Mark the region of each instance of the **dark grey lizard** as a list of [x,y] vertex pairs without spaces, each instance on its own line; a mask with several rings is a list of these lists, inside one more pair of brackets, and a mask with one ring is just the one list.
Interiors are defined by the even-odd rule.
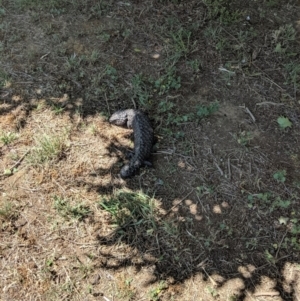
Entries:
[[122,110],[116,112],[110,117],[109,122],[116,125],[121,126],[126,126],[133,129],[134,135],[134,151],[129,163],[124,165],[121,170],[120,174],[122,178],[127,178],[133,176],[141,166],[143,166],[151,154],[153,143],[153,130],[151,126],[150,122],[147,116],[142,112],[138,110],[130,109]]

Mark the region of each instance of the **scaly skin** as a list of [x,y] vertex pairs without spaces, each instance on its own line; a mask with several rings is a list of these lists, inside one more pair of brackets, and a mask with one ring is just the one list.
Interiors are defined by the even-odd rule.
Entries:
[[148,117],[139,110],[128,109],[126,110],[121,110],[116,112],[110,117],[109,122],[116,125],[121,126],[126,126],[133,129],[134,135],[134,152],[129,163],[123,166],[120,172],[121,178],[127,178],[132,176],[138,171],[140,167],[144,165],[147,159],[150,157],[152,149],[153,143],[153,130],[150,123]]

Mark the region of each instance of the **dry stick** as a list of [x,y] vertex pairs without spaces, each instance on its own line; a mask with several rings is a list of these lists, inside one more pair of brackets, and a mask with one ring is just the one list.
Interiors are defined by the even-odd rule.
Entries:
[[210,280],[214,286],[217,286],[217,284],[214,280],[206,271],[204,267],[202,267],[202,269],[205,273],[206,275]]
[[12,173],[13,169],[17,167],[23,160],[25,157],[30,151],[31,150],[27,150],[23,156],[10,168],[9,169],[11,172],[11,174],[7,175],[9,174],[3,174],[0,176],[7,176],[12,175]]
[[281,294],[278,292],[257,292],[259,293],[255,293],[252,295],[256,297],[263,296],[277,296]]
[[271,78],[267,76],[265,72],[263,72],[263,70],[257,66],[255,65],[257,64],[252,63],[252,65],[253,65],[262,72],[265,76],[265,78],[275,85],[283,91],[285,90],[281,87],[281,86],[274,82]]
[[133,98],[131,98],[132,102],[133,102],[134,108],[135,110],[137,108],[136,104]]
[[279,244],[275,257],[276,260],[281,247],[283,241],[288,232],[286,230],[286,232],[283,236]]
[[254,122],[256,122],[256,120],[251,111],[250,111],[248,107],[245,107],[245,111],[249,114],[253,121]]
[[224,173],[217,163],[214,161],[214,163],[219,171],[222,177],[224,174]]
[[230,162],[230,158],[228,158],[228,178],[230,181],[231,177],[231,169]]
[[170,212],[184,201],[194,190],[193,188],[189,193],[176,204],[168,210],[166,214],[163,216],[167,216]]
[[272,105],[279,106],[286,105],[282,103],[277,103],[268,101],[264,101],[264,102],[254,104],[257,106],[266,105]]
[[106,102],[109,115],[111,115],[110,110],[109,104],[107,98],[106,93],[104,93],[105,99]]

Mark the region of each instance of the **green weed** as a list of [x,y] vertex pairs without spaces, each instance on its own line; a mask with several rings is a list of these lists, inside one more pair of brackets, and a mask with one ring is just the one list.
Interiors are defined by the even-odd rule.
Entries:
[[241,17],[241,12],[238,10],[231,10],[230,7],[230,1],[228,0],[203,0],[202,2],[206,5],[208,12],[208,19],[212,20],[216,20],[221,24],[227,25],[230,24],[237,22]]
[[280,116],[279,118],[278,116],[277,122],[279,125],[281,129],[285,129],[289,127],[292,127],[292,123],[290,121],[287,117]]
[[218,111],[219,107],[219,103],[217,101],[206,106],[204,105],[200,105],[196,107],[197,112],[196,113],[197,117],[201,119],[209,116],[217,111]]
[[141,75],[134,75],[131,81],[132,85],[132,96],[133,98],[137,98],[142,106],[147,107],[150,96],[146,83],[143,80]]
[[28,158],[29,163],[34,164],[34,165],[44,163],[52,160],[61,157],[66,149],[65,137],[61,136],[49,136],[45,134],[43,136],[35,138],[37,144],[36,148],[32,150]]
[[128,301],[134,300],[134,298],[136,295],[136,290],[132,285],[132,283],[133,279],[126,279],[125,277],[121,277],[121,278],[117,283],[118,292],[118,296],[121,300]]
[[9,86],[10,84],[10,79],[7,73],[2,70],[0,70],[0,88],[5,88]]
[[216,296],[217,298],[219,294],[217,290],[216,289],[216,288],[209,286],[204,289],[211,294],[211,296],[215,298]]
[[116,81],[118,79],[117,70],[113,67],[110,65],[106,65],[105,74],[106,75],[112,80],[110,81]]
[[292,25],[290,24],[285,24],[287,25],[280,26],[279,29],[273,31],[272,35],[273,43],[276,45],[274,51],[278,53],[287,53],[287,51],[291,44],[291,42],[295,41],[296,37],[296,31]]
[[273,178],[278,182],[284,183],[286,180],[286,170],[278,170],[277,172],[273,174]]
[[4,201],[1,203],[0,210],[0,220],[9,220],[13,217],[15,212],[13,203],[8,201]]
[[58,105],[52,105],[52,110],[53,110],[55,115],[58,115],[63,113],[64,109],[64,108]]
[[68,71],[74,71],[78,69],[83,59],[83,57],[81,56],[77,56],[74,52],[74,54],[67,58],[65,62],[65,67],[67,70]]
[[258,207],[263,210],[267,210],[269,213],[272,212],[277,209],[285,209],[289,208],[291,204],[291,200],[285,200],[280,197],[268,192],[264,192],[266,193],[252,194],[248,195],[248,205],[251,209],[255,206],[259,206]]
[[216,49],[216,50],[221,51],[225,49],[226,45],[228,45],[228,40],[222,35],[223,31],[223,29],[219,26],[208,26],[204,31],[204,36],[208,39],[209,43],[213,45]]
[[300,83],[300,64],[298,63],[292,62],[290,63],[284,65],[284,66],[287,73],[286,76],[286,83],[292,83],[294,86],[295,90],[297,90]]
[[61,216],[65,218],[73,218],[75,219],[82,220],[88,216],[91,212],[91,211],[89,207],[82,204],[78,204],[74,206],[70,205],[69,201],[56,196],[53,197],[54,201],[54,207]]
[[160,95],[163,95],[168,93],[172,90],[178,90],[181,86],[181,77],[176,75],[177,71],[175,67],[168,67],[167,72],[154,82],[155,92],[156,92]]
[[250,132],[246,131],[242,131],[238,136],[237,138],[237,142],[242,145],[245,146],[249,146],[250,142],[253,138],[253,136]]
[[156,229],[157,225],[156,220],[155,208],[155,204],[154,200],[145,194],[141,192],[133,193],[134,192],[119,191],[113,196],[109,199],[104,199],[98,204],[101,208],[109,212],[112,216],[114,222],[119,226],[128,225],[126,224],[137,225],[146,225],[150,229]]
[[272,264],[275,264],[276,262],[276,260],[272,254],[267,250],[266,250],[264,254],[265,254],[265,257],[268,262]]
[[163,281],[161,281],[157,287],[153,289],[151,289],[149,293],[149,297],[151,301],[158,301],[160,298],[161,293],[166,289],[167,289],[167,286],[165,282]]
[[8,133],[2,133],[0,137],[0,142],[1,140],[3,144],[6,145],[10,144],[18,138],[18,135],[17,134],[10,132],[6,132]]
[[181,27],[180,29],[175,32],[172,32],[171,35],[174,44],[174,54],[172,58],[172,60],[173,60],[177,61],[181,56],[186,57],[188,53],[192,51],[193,46],[191,42],[191,35],[192,35],[191,31],[186,30],[185,28]]
[[199,72],[199,71],[202,67],[203,63],[199,59],[195,59],[193,60],[187,61],[187,65],[195,72]]

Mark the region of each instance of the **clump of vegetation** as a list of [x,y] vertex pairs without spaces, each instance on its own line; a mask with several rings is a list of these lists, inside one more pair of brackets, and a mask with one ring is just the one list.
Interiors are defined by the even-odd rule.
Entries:
[[54,202],[54,207],[61,216],[68,219],[72,218],[80,220],[82,220],[88,216],[91,212],[90,208],[89,207],[82,204],[77,204],[73,206],[70,204],[69,200],[63,199],[57,196],[53,196]]
[[197,117],[201,119],[205,117],[207,117],[219,110],[219,105],[217,101],[206,106],[202,105],[196,107],[197,111],[196,113]]
[[109,212],[112,216],[114,223],[119,226],[129,225],[146,225],[149,229],[154,229],[157,227],[156,216],[156,212],[155,201],[144,193],[140,192],[137,193],[124,191],[120,191],[114,194],[110,199],[105,198],[98,204],[101,208]]
[[253,136],[250,132],[246,131],[242,131],[237,138],[237,142],[242,145],[245,146],[249,146],[250,142],[253,138]]
[[161,75],[159,79],[158,79],[154,82],[155,92],[156,92],[160,95],[162,95],[166,94],[172,90],[178,90],[181,86],[181,77],[177,75],[176,74],[176,68],[174,67],[169,67],[166,72],[165,74]]
[[283,129],[285,129],[289,127],[292,127],[292,124],[290,120],[286,117],[280,116],[279,118],[278,116],[277,123],[278,123],[280,128]]
[[8,220],[11,219],[15,212],[13,203],[9,201],[5,201],[1,203],[0,208],[0,219],[4,220]]
[[8,145],[17,139],[18,135],[12,132],[8,132],[6,133],[2,133],[0,137],[0,139],[4,145]]
[[277,181],[283,183],[286,181],[286,170],[279,170],[273,174],[273,178]]
[[45,163],[45,162],[60,158],[64,153],[66,149],[66,143],[65,138],[64,136],[60,136],[54,135],[50,136],[45,134],[39,137],[35,138],[37,146],[33,149],[28,157],[28,162],[34,165],[41,164]]

